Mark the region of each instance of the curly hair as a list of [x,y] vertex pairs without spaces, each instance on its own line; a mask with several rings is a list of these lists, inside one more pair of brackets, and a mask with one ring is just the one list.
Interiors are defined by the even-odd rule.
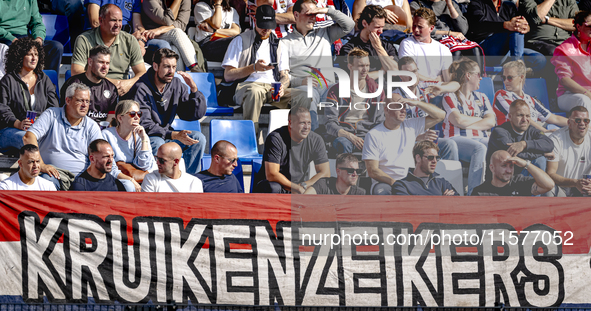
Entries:
[[20,72],[23,66],[23,59],[29,52],[32,48],[36,48],[38,55],[38,60],[37,65],[34,71],[38,75],[42,73],[44,66],[44,52],[43,48],[40,43],[32,38],[28,37],[24,37],[17,40],[10,45],[6,55],[5,64],[6,73],[13,72],[13,71]]

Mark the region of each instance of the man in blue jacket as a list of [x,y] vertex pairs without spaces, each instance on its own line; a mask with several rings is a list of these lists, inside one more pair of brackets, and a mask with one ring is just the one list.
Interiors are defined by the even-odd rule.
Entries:
[[201,132],[185,130],[177,131],[171,127],[177,113],[182,120],[191,121],[198,120],[205,115],[207,106],[205,97],[198,89],[191,76],[183,71],[177,72],[190,88],[190,92],[187,91],[187,86],[183,84],[179,78],[174,77],[177,61],[179,57],[175,52],[169,49],[164,48],[159,50],[154,54],[153,67],[148,70],[130,90],[131,98],[140,104],[142,115],[140,124],[144,127],[149,137],[154,156],[162,144],[173,141],[180,145],[183,150],[183,156],[186,166],[186,172],[193,175],[199,172],[201,159],[205,150],[206,142],[205,136]]
[[416,143],[413,149],[413,155],[415,162],[415,167],[413,173],[409,172],[406,178],[396,181],[392,186],[392,195],[430,195],[437,196],[441,195],[452,196],[460,195],[448,181],[441,177],[436,177],[439,175],[435,171],[438,162],[440,158],[438,154],[439,148],[435,143],[426,140]]

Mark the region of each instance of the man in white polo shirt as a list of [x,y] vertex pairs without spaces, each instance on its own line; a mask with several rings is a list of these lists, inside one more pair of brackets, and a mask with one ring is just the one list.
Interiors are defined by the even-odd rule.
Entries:
[[38,147],[31,144],[27,144],[20,149],[20,157],[18,161],[19,171],[0,183],[0,190],[23,190],[46,191],[56,191],[57,189],[53,183],[43,178],[38,178],[40,171],[41,158]]
[[407,56],[412,57],[415,61],[419,70],[419,79],[423,80],[442,81],[446,82],[450,81],[450,76],[448,70],[453,60],[452,55],[448,48],[437,41],[431,38],[431,33],[435,27],[436,17],[432,10],[425,8],[421,8],[416,10],[413,16],[413,36],[405,39],[400,43],[399,54],[400,58]]

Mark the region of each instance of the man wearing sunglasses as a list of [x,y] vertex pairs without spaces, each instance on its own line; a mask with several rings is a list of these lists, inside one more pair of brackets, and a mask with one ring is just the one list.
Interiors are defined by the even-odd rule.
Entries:
[[[544,170],[546,169],[546,159],[545,155],[550,155],[554,147],[554,144],[551,139],[531,124],[530,106],[523,99],[519,99],[512,102],[509,108],[508,121],[494,128],[490,137],[488,144],[486,160],[490,165],[490,159],[493,153],[499,150],[507,150],[512,157],[516,156],[522,159],[531,161],[533,165]],[[527,176],[529,174],[527,170],[523,170],[519,167],[514,171]],[[491,171],[487,168],[486,177],[488,181],[491,177]]]
[[178,192],[203,193],[203,185],[200,179],[180,169],[180,160],[183,154],[180,146],[174,142],[169,142],[160,146],[155,157],[158,166],[158,170],[150,173],[146,175],[142,183],[142,192]]
[[586,178],[588,174],[591,174],[591,133],[588,131],[590,122],[588,109],[583,106],[576,106],[569,111],[567,115],[568,119],[567,127],[562,128],[554,132],[550,137],[554,144],[554,159],[548,160],[546,171],[554,181],[557,187],[551,193],[552,196],[572,196],[591,195],[591,180]]
[[[544,194],[554,188],[554,183],[551,177],[542,170],[537,167],[533,166],[529,160],[525,160],[515,156],[504,150],[499,150],[491,155],[491,162],[489,166],[492,173],[492,179],[486,181],[482,184],[474,188],[471,194],[473,196],[528,196]],[[529,170],[531,176],[526,176],[519,174],[514,174],[514,165]]]
[[360,174],[364,174],[365,170],[359,168],[359,160],[351,153],[338,154],[336,161],[336,169],[337,177],[321,178],[304,192],[305,194],[356,195],[365,195],[365,189],[356,186]]
[[201,171],[196,175],[203,183],[204,192],[225,193],[245,193],[237,178],[232,172],[237,167],[238,163],[237,148],[231,142],[224,140],[220,140],[214,144],[211,150],[211,165],[209,169]]
[[77,75],[73,76],[65,82],[61,89],[60,100],[60,106],[65,105],[65,94],[67,87],[73,83],[80,83],[89,87],[91,96],[90,101],[90,105],[87,116],[94,120],[98,123],[102,121],[106,121],[110,122],[114,116],[114,112],[118,101],[118,96],[117,87],[106,78],[109,71],[111,52],[105,45],[98,45],[90,50],[87,64],[86,71]]
[[452,196],[458,196],[459,194],[448,181],[438,175],[435,171],[437,164],[440,159],[438,153],[439,149],[437,145],[431,141],[426,140],[416,143],[413,149],[413,154],[415,165],[413,172],[409,172],[405,178],[395,182],[392,187],[392,195],[428,195],[437,196],[441,195]]

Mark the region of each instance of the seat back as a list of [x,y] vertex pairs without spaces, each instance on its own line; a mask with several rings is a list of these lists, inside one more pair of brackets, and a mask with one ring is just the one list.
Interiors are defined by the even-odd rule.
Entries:
[[270,133],[276,129],[286,125],[288,125],[288,119],[289,109],[273,109],[275,110],[270,110],[269,115],[269,122],[268,133]]
[[252,164],[251,174],[250,193],[254,192],[253,191],[254,184],[256,173],[257,175],[262,166],[262,159],[253,159]]
[[53,70],[43,70],[43,71],[50,79],[55,86],[56,90],[57,98],[59,99],[60,92],[59,91],[58,74]]
[[[235,169],[233,170],[232,174],[235,175],[239,182],[243,190],[244,190],[244,181],[242,164],[239,158],[237,160],[237,165]],[[202,166],[202,170],[206,170],[210,168],[211,164],[212,158],[208,156],[209,157],[203,157],[201,162]]]
[[187,121],[176,118],[175,118],[171,125],[173,129],[178,130],[176,131],[184,130],[188,130],[201,132],[201,128],[199,120],[191,121]]
[[548,93],[547,88],[546,82],[544,78],[530,78],[526,79],[523,91],[527,94],[537,99],[543,104],[546,109],[550,110]]
[[65,73],[65,81],[67,81],[71,76],[71,70],[67,70]]
[[238,151],[238,157],[259,156],[254,125],[253,121],[249,120],[221,120],[215,119],[210,122],[209,140],[210,142],[210,150],[217,141],[224,140],[228,141],[235,145]]
[[68,23],[66,15],[42,14],[43,23],[46,29],[46,35],[45,40],[52,40],[57,41],[63,44],[64,48],[64,53],[71,53],[72,51],[70,41],[70,36]]
[[[203,94],[206,99],[208,109],[206,115],[233,115],[233,109],[228,107],[220,107],[218,104],[216,87],[214,74],[210,73],[195,73],[192,72],[188,73],[196,84],[199,91]],[[175,73],[175,77],[179,78],[183,84],[187,85],[184,79],[179,75]],[[190,93],[190,88],[188,90]]]
[[442,177],[452,184],[452,185],[459,193],[462,197],[464,194],[463,177],[462,166],[460,161],[446,160],[440,160],[437,164],[435,171],[437,173]]
[[494,98],[494,93],[495,95],[494,89],[494,85],[492,79],[489,77],[484,77],[480,82],[480,88],[476,91],[484,93],[487,96],[489,100],[491,105],[492,105]]

